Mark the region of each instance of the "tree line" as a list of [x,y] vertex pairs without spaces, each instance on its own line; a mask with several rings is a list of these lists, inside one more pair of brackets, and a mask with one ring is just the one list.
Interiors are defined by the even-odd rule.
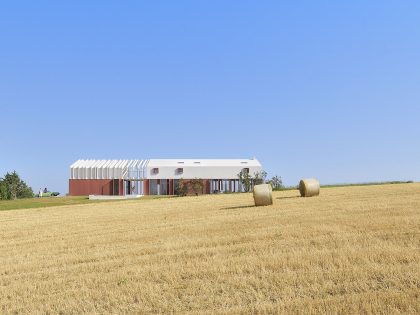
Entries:
[[23,198],[30,198],[35,197],[32,188],[27,185],[19,176],[14,170],[12,173],[7,173],[2,177],[0,179],[0,200],[11,200]]
[[249,174],[249,172],[245,170],[242,170],[238,175],[239,180],[242,184],[244,188],[245,192],[249,192],[251,190],[252,186],[253,185],[257,185],[267,183],[265,184],[270,184],[272,186],[273,190],[279,190],[283,188],[284,188],[281,177],[276,175],[271,178],[272,179],[267,179],[267,172],[263,170],[259,172],[254,173],[253,175]]

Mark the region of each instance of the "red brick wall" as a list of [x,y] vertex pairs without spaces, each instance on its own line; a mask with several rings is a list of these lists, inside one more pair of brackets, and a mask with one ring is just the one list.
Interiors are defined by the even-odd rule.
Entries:
[[144,183],[144,195],[149,195],[150,193],[150,191],[149,180],[145,180]]
[[[94,194],[95,195],[112,195],[113,191],[112,190],[112,180],[108,179],[104,180],[89,180],[73,179],[69,179],[69,195],[74,196],[78,196]],[[121,182],[120,184],[120,190],[121,188]]]
[[169,179],[168,192],[169,195],[174,195],[174,181],[173,179]]
[[204,186],[204,193],[206,194],[210,194],[210,180],[203,180]]
[[122,195],[120,196],[124,195],[124,181],[123,179],[119,179],[119,192],[118,190],[119,195]]

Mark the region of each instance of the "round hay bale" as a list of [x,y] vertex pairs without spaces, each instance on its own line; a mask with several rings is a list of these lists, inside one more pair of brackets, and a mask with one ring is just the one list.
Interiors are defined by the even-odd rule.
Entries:
[[318,180],[314,178],[310,178],[312,179],[304,179],[300,180],[299,187],[299,189],[301,197],[307,197],[318,196],[320,192],[320,184]]
[[253,189],[253,194],[255,206],[262,206],[271,205],[273,204],[272,195],[272,188],[270,184],[261,184],[259,185],[255,185]]

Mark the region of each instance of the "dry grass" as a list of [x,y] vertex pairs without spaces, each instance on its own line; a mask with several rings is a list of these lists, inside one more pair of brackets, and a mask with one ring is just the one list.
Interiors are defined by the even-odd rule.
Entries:
[[253,200],[251,194],[209,196],[102,203],[0,212],[0,313],[145,313],[149,312],[210,313],[255,313],[276,312],[309,313],[420,313],[419,299],[420,295],[420,184],[393,185],[323,189],[319,198],[297,198],[298,191],[274,192],[274,206],[252,208]]

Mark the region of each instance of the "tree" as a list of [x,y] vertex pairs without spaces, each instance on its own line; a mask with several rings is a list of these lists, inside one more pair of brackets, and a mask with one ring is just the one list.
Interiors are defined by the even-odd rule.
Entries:
[[0,177],[0,200],[4,200],[8,199],[7,196],[7,189],[6,185]]
[[198,194],[203,192],[203,187],[204,187],[202,179],[195,178],[190,180],[190,184],[195,195],[199,195]]
[[24,181],[20,179],[19,175],[15,171],[12,173],[6,173],[5,177],[0,180],[0,199],[8,199],[29,198],[33,197],[33,193],[32,188],[27,185]]
[[253,177],[254,185],[264,184],[262,183],[264,183],[267,176],[267,171],[266,173],[263,169],[262,171],[254,173],[254,179]]
[[187,181],[183,179],[179,179],[177,182],[176,186],[174,191],[176,195],[182,196],[186,196],[188,193],[188,183]]
[[245,192],[249,192],[251,188],[252,184],[252,179],[249,173],[246,169],[244,169],[238,174],[239,182],[243,185]]
[[280,176],[274,175],[271,179],[267,181],[268,184],[272,184],[271,185],[274,190],[278,190],[284,187],[283,186],[282,180]]
[[194,192],[195,195],[202,194],[203,192],[204,185],[203,180],[198,178],[194,178],[189,180],[181,179],[178,180],[174,191],[176,195],[183,196],[187,196],[190,191]]

